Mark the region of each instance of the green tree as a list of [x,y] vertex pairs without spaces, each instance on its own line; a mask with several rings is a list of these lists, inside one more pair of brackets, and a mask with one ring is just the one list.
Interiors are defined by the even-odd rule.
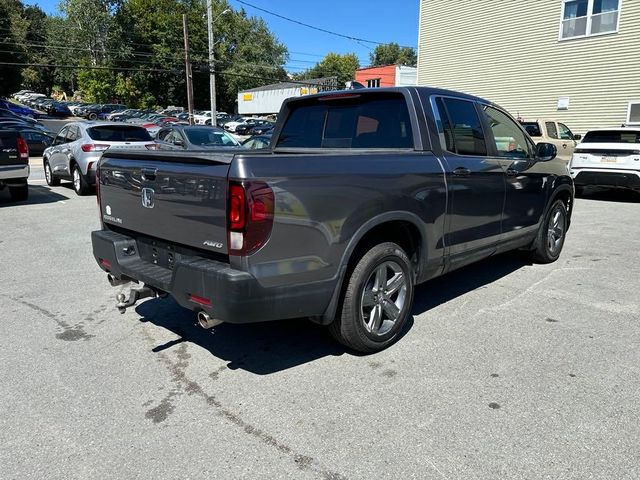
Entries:
[[[24,22],[21,18],[23,7],[22,3],[18,0],[0,0],[0,62],[5,63],[24,63],[28,58],[24,45]],[[18,90],[21,84],[21,72],[23,67],[15,65],[10,65],[0,64],[0,96],[6,96]]]
[[371,66],[377,66],[394,64],[396,65],[411,66],[415,67],[417,64],[417,54],[415,49],[408,47],[401,47],[396,43],[388,43],[390,44],[378,45],[370,55],[370,60]]
[[342,55],[335,53],[328,53],[322,60],[313,67],[300,74],[293,76],[298,79],[308,79],[324,77],[337,77],[338,85],[343,86],[348,81],[354,80],[355,72],[360,66],[358,58],[355,54],[351,53]]

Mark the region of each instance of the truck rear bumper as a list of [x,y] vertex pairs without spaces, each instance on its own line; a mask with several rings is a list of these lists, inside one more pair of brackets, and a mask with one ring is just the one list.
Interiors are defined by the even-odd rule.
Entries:
[[0,166],[0,180],[15,180],[20,179],[21,181],[27,179],[29,175],[30,171],[29,165],[21,164],[17,164],[13,165],[4,165]]
[[332,281],[282,287],[264,288],[252,274],[230,268],[229,264],[197,256],[176,255],[173,268],[165,268],[141,258],[136,239],[108,230],[92,231],[93,254],[100,267],[118,279],[125,277],[144,283],[173,296],[180,305],[195,312],[204,311],[212,317],[230,323],[248,323],[298,317],[320,316],[324,314],[334,293],[336,282]]

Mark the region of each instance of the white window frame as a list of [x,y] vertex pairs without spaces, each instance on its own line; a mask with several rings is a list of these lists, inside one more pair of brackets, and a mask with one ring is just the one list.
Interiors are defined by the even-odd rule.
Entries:
[[618,13],[616,27],[614,31],[595,33],[594,34],[590,33],[591,29],[593,15],[594,0],[588,0],[586,30],[584,35],[573,36],[564,38],[562,37],[564,16],[566,3],[575,0],[562,0],[562,4],[560,18],[560,26],[558,36],[558,41],[566,41],[583,38],[615,34],[619,32],[621,13],[623,0],[618,0]]
[[625,125],[634,125],[632,126],[640,125],[640,121],[631,123],[630,119],[631,113],[631,109],[632,105],[636,105],[640,104],[640,100],[633,100],[628,102],[628,106],[626,120]]
[[[381,83],[381,78],[373,78],[367,80],[367,88],[379,88]],[[372,84],[373,82],[373,86]]]

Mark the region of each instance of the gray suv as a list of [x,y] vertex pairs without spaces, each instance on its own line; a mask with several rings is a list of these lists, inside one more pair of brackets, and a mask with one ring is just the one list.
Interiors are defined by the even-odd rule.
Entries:
[[95,177],[97,162],[106,150],[154,150],[158,147],[144,127],[112,122],[90,122],[82,121],[66,124],[57,135],[52,145],[43,152],[43,164],[46,181],[49,186],[59,186],[61,179],[72,180],[74,190],[79,196],[89,193],[95,183]]

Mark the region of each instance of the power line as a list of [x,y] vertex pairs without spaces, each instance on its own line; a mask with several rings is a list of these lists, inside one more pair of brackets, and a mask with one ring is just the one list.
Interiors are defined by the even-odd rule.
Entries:
[[[254,5],[242,0],[234,0],[239,3],[255,9],[290,22],[312,29],[325,33],[347,39],[354,41],[361,44],[360,42],[368,43],[376,45],[386,45],[390,42],[381,42],[365,39],[343,34],[312,25],[290,18]],[[401,45],[399,46],[403,48],[415,48]]]

